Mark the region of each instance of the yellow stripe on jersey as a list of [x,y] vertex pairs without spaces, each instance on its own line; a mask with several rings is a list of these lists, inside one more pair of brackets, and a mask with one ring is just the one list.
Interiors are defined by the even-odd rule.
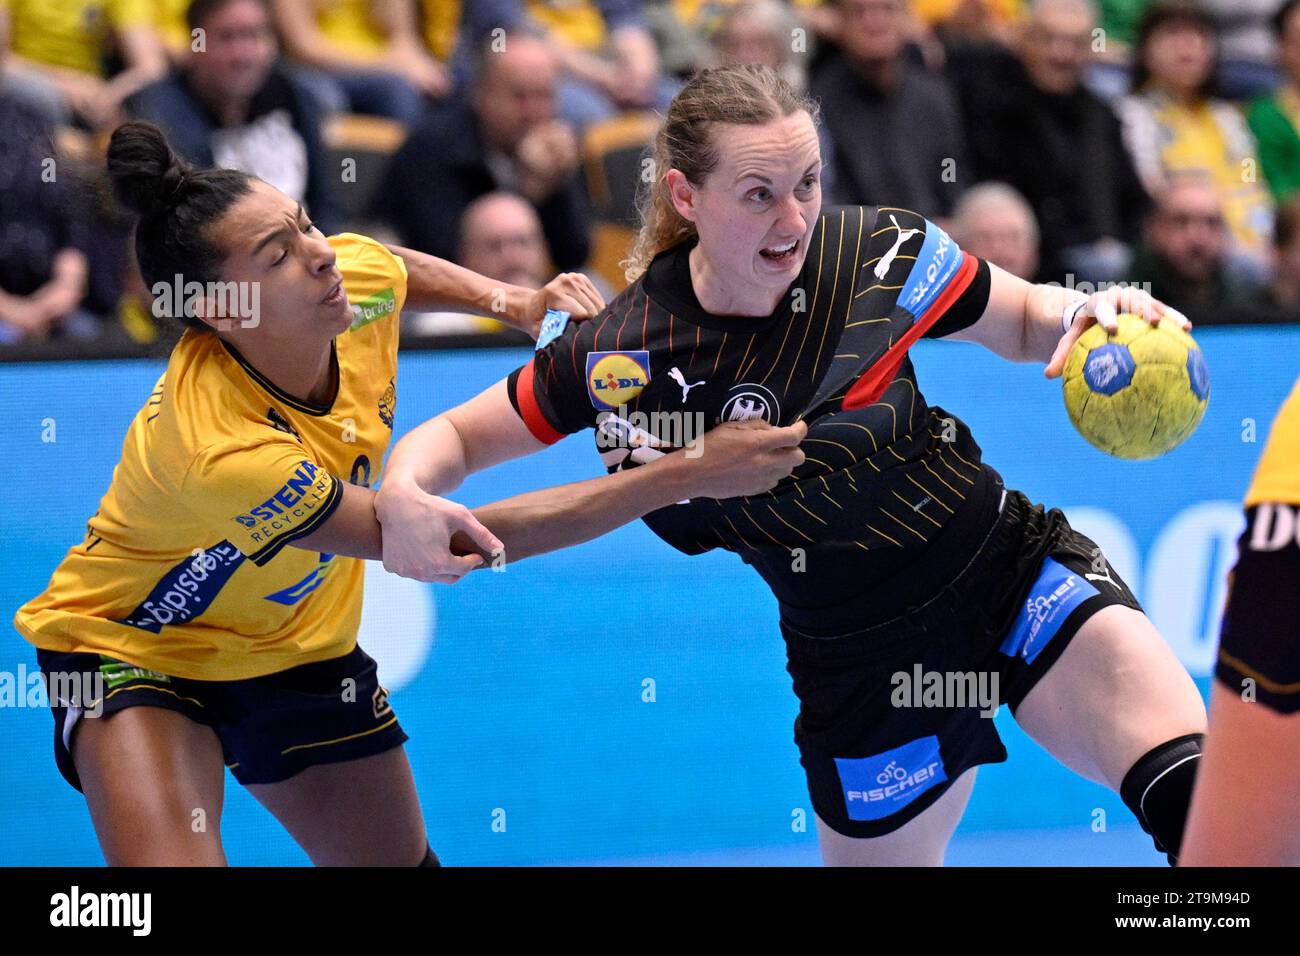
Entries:
[[1264,502],[1300,503],[1300,379],[1298,379],[1272,424],[1266,446],[1257,466],[1245,500],[1246,508]]
[[391,436],[395,400],[399,312],[405,302],[407,279],[404,263],[374,240],[348,233],[330,238],[356,320],[334,343],[340,389],[331,406],[317,406],[284,394],[212,332],[187,331],[171,354],[166,371],[130,425],[109,488],[89,522],[87,538],[67,552],[44,592],[18,610],[14,624],[29,642],[51,651],[101,653],[172,676],[209,680],[245,679],[347,654],[355,645],[364,576],[361,561],[286,546],[322,523],[342,494],[342,480],[371,486],[376,480]]

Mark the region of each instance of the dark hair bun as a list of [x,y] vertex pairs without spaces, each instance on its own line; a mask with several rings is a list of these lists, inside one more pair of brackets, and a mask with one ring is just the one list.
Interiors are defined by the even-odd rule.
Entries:
[[113,133],[107,149],[107,167],[116,196],[124,206],[142,218],[154,216],[177,203],[183,180],[195,170],[174,154],[161,130],[152,123],[135,121],[122,124]]

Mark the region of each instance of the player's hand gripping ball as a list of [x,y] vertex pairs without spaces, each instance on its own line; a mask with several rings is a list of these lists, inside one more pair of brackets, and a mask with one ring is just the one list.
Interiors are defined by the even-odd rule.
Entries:
[[1119,314],[1117,332],[1109,335],[1099,323],[1088,327],[1071,348],[1062,375],[1065,403],[1072,424],[1091,445],[1118,458],[1134,460],[1155,458],[1177,447],[1196,429],[1208,405],[1209,381],[1203,355],[1193,338],[1169,318],[1162,318],[1157,326],[1133,314]]

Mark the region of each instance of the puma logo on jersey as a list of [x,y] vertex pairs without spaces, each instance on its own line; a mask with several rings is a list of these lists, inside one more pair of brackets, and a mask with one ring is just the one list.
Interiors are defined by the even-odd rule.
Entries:
[[1102,582],[1110,584],[1116,591],[1120,591],[1119,584],[1111,576],[1111,568],[1107,564],[1105,574],[1087,573],[1084,575],[1087,580],[1097,582]]
[[893,245],[887,253],[879,260],[874,269],[874,274],[878,280],[883,280],[892,266],[901,248],[908,240],[921,233],[921,229],[916,228],[904,230],[897,222],[896,218],[891,214],[889,218],[893,225],[898,231],[898,235]]
[[687,400],[689,391],[694,388],[704,385],[706,381],[701,381],[688,385],[685,380],[683,373],[675,366],[669,370],[669,377],[673,379],[682,390],[682,400],[683,405]]
[[272,427],[287,433],[293,435],[295,439],[301,442],[301,437],[291,424],[273,407],[268,408],[267,418]]

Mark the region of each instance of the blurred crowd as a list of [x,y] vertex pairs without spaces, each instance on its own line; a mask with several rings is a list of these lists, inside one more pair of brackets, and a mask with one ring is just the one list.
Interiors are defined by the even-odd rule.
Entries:
[[[825,203],[881,203],[911,208],[939,222],[967,249],[1024,278],[1096,288],[1105,283],[1140,283],[1202,324],[1300,322],[1300,0],[731,0],[0,0],[0,344],[37,340],[165,344],[178,331],[155,319],[129,252],[129,229],[105,190],[101,155],[111,129],[128,117],[156,121],[186,160],[254,173],[300,201],[324,232],[360,231],[462,263],[495,278],[535,287],[556,270],[587,270],[609,294],[620,289],[640,162],[656,118],[693,70],[720,63],[770,64],[821,104]],[[491,319],[412,314],[410,331],[434,334],[493,329]]]

